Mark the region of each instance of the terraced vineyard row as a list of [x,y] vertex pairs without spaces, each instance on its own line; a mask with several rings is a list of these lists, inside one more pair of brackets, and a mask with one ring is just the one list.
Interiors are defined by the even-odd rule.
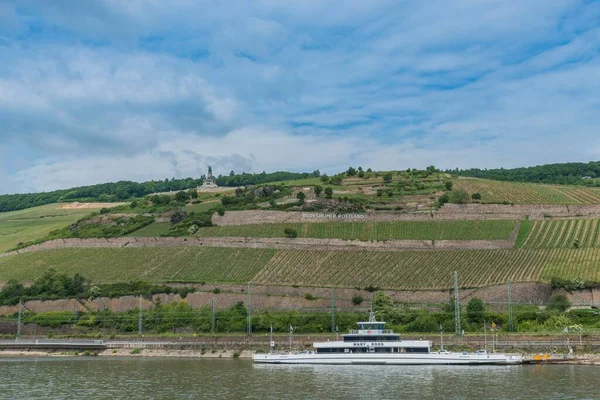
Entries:
[[600,221],[596,219],[594,220],[547,220],[533,221],[530,231],[521,248],[574,248],[577,241],[580,247],[596,247],[600,246],[600,239],[599,235],[600,227]]
[[519,204],[600,204],[600,189],[583,187],[551,185],[511,182],[495,181],[491,180],[468,178],[462,178],[455,181],[454,188],[464,190],[471,194],[477,192],[482,195],[482,202],[487,203],[496,203],[507,202]]
[[172,247],[168,248],[97,248],[49,250],[12,256],[0,257],[0,282],[12,279],[29,282],[41,275],[45,269],[52,267],[69,274],[80,273],[96,282],[119,282],[142,279],[152,282],[183,282],[244,283],[249,281],[260,284],[348,287],[365,287],[370,285],[393,289],[447,289],[452,287],[452,271],[459,271],[461,286],[476,287],[513,282],[549,280],[553,277],[567,279],[578,277],[590,281],[600,281],[600,248],[595,248],[423,251],[381,252],[276,250],[240,248]]
[[402,289],[443,289],[452,287],[452,271],[459,271],[461,286],[478,287],[509,282],[549,280],[554,276],[564,278],[580,277],[588,280],[597,281],[600,277],[600,250],[594,249],[562,250],[514,250],[456,251],[424,252],[416,251],[376,253],[279,251],[254,279],[255,282],[288,285],[292,284],[312,286],[323,285],[346,287],[375,285],[381,287]]
[[401,240],[405,239],[424,240],[502,240],[508,238],[516,225],[516,221],[506,220],[485,220],[481,221],[442,221],[430,222],[426,221],[365,223],[312,223],[245,225],[202,228],[195,235],[202,237],[284,237],[284,229],[289,228],[296,229],[299,237],[314,238],[332,238],[354,240]]
[[83,248],[61,249],[27,253],[13,256],[0,257],[0,282],[5,282],[11,279],[22,281],[30,281],[41,275],[49,267],[71,274],[80,273],[95,282],[123,282],[140,279],[152,282],[182,281],[187,282],[249,282],[277,251],[270,249],[243,249],[198,247],[162,247],[160,248]]

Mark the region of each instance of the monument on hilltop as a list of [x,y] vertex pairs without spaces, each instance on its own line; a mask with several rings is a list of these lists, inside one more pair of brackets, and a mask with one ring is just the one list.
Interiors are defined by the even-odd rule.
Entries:
[[212,174],[212,168],[209,164],[208,168],[208,172],[206,176],[202,185],[198,188],[199,190],[208,189],[212,189],[219,188],[219,187],[216,183],[214,176]]

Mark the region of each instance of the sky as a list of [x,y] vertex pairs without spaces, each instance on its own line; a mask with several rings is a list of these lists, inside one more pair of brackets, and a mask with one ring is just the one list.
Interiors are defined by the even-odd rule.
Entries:
[[420,168],[433,164],[439,168],[504,168],[560,162],[600,160],[600,1],[552,0],[431,0],[427,1],[375,0],[260,0],[256,1],[150,0],[0,0],[0,193],[35,192],[112,181],[199,177],[210,163],[217,174],[287,170],[337,173],[351,165],[380,170]]

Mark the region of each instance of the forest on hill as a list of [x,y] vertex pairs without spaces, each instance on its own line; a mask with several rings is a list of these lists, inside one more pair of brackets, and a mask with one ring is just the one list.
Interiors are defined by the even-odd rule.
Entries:
[[584,163],[575,162],[569,163],[561,163],[509,169],[500,168],[498,169],[480,169],[476,168],[461,170],[449,170],[445,172],[463,176],[491,179],[505,181],[536,183],[559,184],[587,185],[600,187],[600,181],[595,178],[600,178],[600,161]]

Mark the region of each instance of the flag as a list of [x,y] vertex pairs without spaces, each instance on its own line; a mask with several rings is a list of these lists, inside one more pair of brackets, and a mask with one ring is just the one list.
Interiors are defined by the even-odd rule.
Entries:
[[568,327],[565,327],[563,330],[564,333],[568,333]]
[[293,332],[293,328],[291,324],[290,325],[290,332]]
[[494,322],[492,322],[491,326],[493,327],[491,328],[496,328],[496,323]]

